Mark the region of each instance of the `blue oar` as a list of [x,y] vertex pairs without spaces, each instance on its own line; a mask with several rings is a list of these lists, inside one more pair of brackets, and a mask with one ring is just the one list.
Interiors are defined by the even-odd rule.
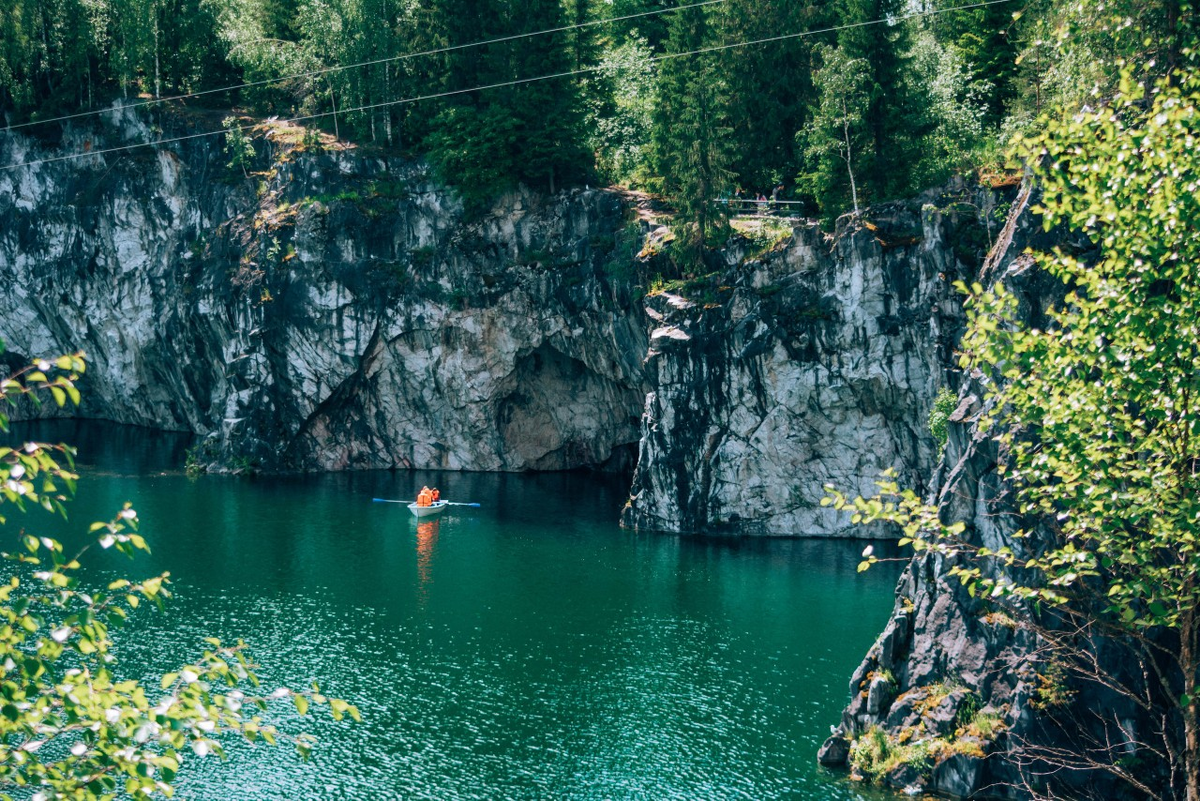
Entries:
[[[447,500],[446,505],[464,506],[468,507],[481,508],[481,503],[475,503],[449,502]],[[414,501],[373,498],[372,502],[383,502],[409,504]]]

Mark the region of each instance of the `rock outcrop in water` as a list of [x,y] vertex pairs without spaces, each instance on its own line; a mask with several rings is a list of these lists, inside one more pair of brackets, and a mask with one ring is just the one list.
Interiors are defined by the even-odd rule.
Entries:
[[875,207],[859,218],[843,217],[835,237],[823,235],[813,222],[796,227],[790,240],[760,258],[746,258],[745,247],[726,250],[727,265],[707,285],[708,300],[663,293],[646,302],[653,324],[647,366],[651,389],[646,401],[637,471],[623,521],[629,527],[672,531],[788,535],[869,536],[881,533],[851,526],[847,516],[819,504],[828,483],[849,494],[872,494],[882,471],[892,468],[903,485],[926,490],[938,452],[926,425],[936,391],[951,380],[952,354],[964,321],[954,281],[973,278],[998,224],[994,194],[958,186],[904,202]]
[[[416,163],[343,149],[304,153],[296,129],[270,125],[260,144],[261,172],[247,177],[227,167],[218,139],[203,138],[157,149],[48,162],[0,172],[1,335],[15,364],[31,356],[83,349],[91,359],[82,415],[206,436],[204,461],[263,469],[434,468],[501,471],[628,466],[634,454],[644,396],[645,328],[638,299],[605,271],[637,250],[637,229],[626,230],[625,206],[614,193],[579,190],[547,198],[515,193],[486,213],[468,219],[458,202]],[[52,148],[18,135],[0,137],[0,163],[11,164],[153,138],[144,120],[130,113],[112,112],[102,130],[71,129]]]

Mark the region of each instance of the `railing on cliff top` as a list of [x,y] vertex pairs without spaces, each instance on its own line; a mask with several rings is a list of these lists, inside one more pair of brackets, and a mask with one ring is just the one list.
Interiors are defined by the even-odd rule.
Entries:
[[738,217],[757,216],[800,217],[805,216],[803,212],[806,205],[803,201],[737,198],[720,198],[712,202],[727,206],[732,216]]

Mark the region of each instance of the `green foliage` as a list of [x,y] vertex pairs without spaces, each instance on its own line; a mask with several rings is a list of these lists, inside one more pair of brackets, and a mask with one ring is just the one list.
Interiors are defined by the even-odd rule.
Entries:
[[[771,0],[730,0],[712,8],[649,16],[482,46],[478,42],[666,8],[650,0],[542,0],[521,4],[492,0],[126,0],[0,0],[0,107],[19,121],[106,105],[113,96],[201,91],[246,82],[242,88],[205,96],[199,103],[242,107],[258,115],[319,115],[304,142],[316,150],[323,131],[432,156],[474,205],[518,183],[545,190],[590,181],[593,156],[604,179],[664,190],[684,209],[683,240],[695,248],[710,235],[705,204],[739,184],[752,196],[799,176],[787,196],[817,202],[830,220],[854,204],[851,170],[861,204],[910,193],[998,154],[997,139],[1029,129],[1042,111],[1069,112],[1115,91],[1117,56],[1155,62],[1143,74],[1159,74],[1179,63],[1184,46],[1195,40],[1196,11],[1188,0],[1037,0],[1016,12],[1005,4],[970,9],[948,0],[922,6],[946,12],[920,22],[898,19],[911,9],[898,0],[840,0],[820,5]],[[829,48],[862,73],[836,77]],[[751,41],[756,43],[675,59],[672,54]],[[831,138],[830,127],[851,116],[850,135]],[[407,102],[422,95],[442,95],[438,100]]]
[[1067,668],[1060,661],[1052,660],[1036,669],[1032,698],[1029,702],[1034,709],[1045,711],[1067,706],[1077,693],[1069,687],[1069,677]]
[[915,173],[914,182],[917,186],[933,185],[945,180],[950,174],[963,172],[979,157],[977,153],[985,151],[993,136],[984,129],[989,113],[988,101],[995,98],[992,83],[985,77],[971,75],[971,63],[960,49],[952,45],[939,45],[929,32],[920,32],[914,39],[913,56],[910,80],[914,85],[911,92],[923,92],[929,129],[923,140],[919,159],[909,168]]
[[227,168],[234,171],[240,170],[243,176],[247,177],[257,155],[252,138],[245,131],[240,120],[235,117],[228,117],[223,120],[223,126],[226,130],[224,145],[225,153],[228,158]]
[[964,728],[964,734],[988,741],[994,740],[999,733],[1006,727],[1003,716],[998,713],[980,710],[974,713],[967,721]]
[[[651,139],[654,170],[662,179],[662,189],[676,207],[674,254],[690,268],[702,264],[704,250],[711,238],[723,236],[726,229],[726,206],[712,202],[729,191],[732,177],[729,167],[732,142],[722,98],[725,88],[717,60],[708,53],[667,59],[660,64],[658,90],[659,104],[655,111]],[[671,18],[668,51],[672,53],[689,53],[707,45],[710,23],[707,8],[676,12]]]
[[[287,738],[306,757],[314,742],[308,735],[285,735],[260,714],[273,705],[289,703],[303,716],[312,703],[328,706],[334,718],[361,718],[355,706],[323,695],[316,684],[303,692],[282,687],[265,694],[258,690],[257,668],[241,642],[229,646],[209,637],[196,659],[148,684],[122,677],[114,633],[146,602],[160,607],[170,596],[168,572],[140,580],[116,579],[98,587],[85,584],[81,560],[91,548],[111,549],[131,557],[149,548],[139,531],[137,513],[126,503],[111,520],[90,524],[89,544],[72,554],[58,541],[19,530],[15,549],[2,555],[10,564],[10,574],[0,587],[0,661],[4,664],[0,693],[0,796],[36,790],[32,798],[81,799],[171,795],[176,776],[185,760],[223,754],[222,743],[233,736],[273,744]],[[0,447],[0,507],[9,503],[21,512],[33,504],[63,515],[78,476],[70,469],[74,451],[67,446],[27,443],[19,447]],[[86,367],[81,353],[50,361],[40,360],[0,383],[0,400],[36,402],[47,393],[58,406],[79,403],[76,383]],[[7,430],[7,416],[0,412],[0,429]]]
[[190,91],[232,81],[233,75],[215,34],[217,23],[209,5],[201,0],[179,0],[169,5],[161,0],[110,0],[100,3],[89,0],[0,0],[0,109],[18,113],[17,119],[47,117],[105,103],[116,90],[124,96],[144,90],[159,95],[172,90]]
[[[865,779],[880,783],[891,773],[902,767],[908,767],[927,777],[940,761],[955,754],[966,754],[979,758],[985,757],[984,747],[1006,728],[1003,717],[998,711],[980,709],[978,696],[968,694],[963,696],[956,713],[953,732],[942,736],[932,736],[920,725],[903,729],[894,736],[880,726],[872,726],[857,737],[851,745],[849,761],[852,769]],[[926,700],[917,706],[923,713],[937,707],[949,691],[935,684],[923,689],[927,691]]]
[[820,98],[811,118],[798,136],[803,143],[809,170],[795,179],[802,188],[816,197],[829,218],[835,217],[845,208],[847,199],[856,214],[860,207],[856,172],[861,175],[862,164],[869,156],[870,134],[865,124],[871,93],[869,63],[865,58],[851,58],[845,50],[823,45],[816,53],[821,65],[812,77]]
[[[583,145],[583,111],[579,83],[563,79],[522,82],[527,79],[570,72],[574,41],[559,35],[533,37],[492,46],[452,49],[443,54],[441,71],[428,76],[424,92],[435,86],[447,94],[422,141],[441,177],[458,188],[469,206],[479,210],[499,193],[522,183],[535,189],[552,191],[587,180],[591,172],[590,154]],[[450,47],[516,33],[563,27],[564,10],[556,0],[542,0],[513,7],[495,0],[445,0],[431,7],[429,26],[441,44]],[[511,84],[485,91],[468,91],[492,84]]]
[[208,471],[208,466],[218,455],[215,439],[207,438],[186,449],[185,456],[185,471],[189,478],[194,478]]
[[903,744],[892,737],[882,727],[872,726],[860,735],[851,746],[849,760],[852,769],[864,777],[878,782],[890,772],[902,766],[910,766],[923,775],[929,775],[942,747],[942,742],[936,739],[923,739]]
[[[1017,59],[1020,40],[1014,25],[1014,16],[1022,16],[1004,3],[978,8],[965,9],[929,18],[928,26],[940,49],[961,65],[958,69],[965,71],[960,82],[962,87],[973,87],[977,97],[983,101],[984,114],[980,122],[993,130],[1005,116],[1017,92],[1015,79],[1018,66]],[[951,0],[938,0],[937,8],[955,8],[962,5]]]
[[947,387],[942,387],[938,391],[929,414],[928,423],[929,430],[938,446],[939,454],[943,451],[948,440],[948,427],[949,417],[957,407],[957,395]]
[[612,182],[632,184],[644,181],[649,164],[647,151],[653,112],[657,104],[656,85],[656,69],[648,43],[644,39],[635,38],[606,49],[599,62],[596,75],[586,83],[589,108],[586,128],[591,132],[587,142],[597,156],[597,168],[601,176]]
[[778,218],[761,216],[750,220],[735,220],[731,222],[732,229],[743,236],[749,241],[751,248],[744,260],[760,258],[791,239],[793,232],[794,220],[787,218]]
[[1069,289],[1063,306],[1049,310],[1044,328],[1012,330],[1017,301],[1003,285],[972,295],[971,329],[963,345],[972,364],[1003,365],[994,394],[1004,405],[1007,420],[1034,427],[1035,438],[1006,430],[999,436],[1013,450],[1012,470],[1026,515],[1055,519],[1063,543],[1033,563],[1058,587],[1069,588],[1084,577],[1104,577],[1108,585],[1104,611],[1131,628],[1177,627],[1200,600],[1200,553],[1191,542],[1200,513],[1200,480],[1194,470],[1200,411],[1191,401],[1200,389],[1200,283],[1193,265],[1200,259],[1200,245],[1189,229],[1200,214],[1200,160],[1191,144],[1200,132],[1200,81],[1189,72],[1178,87],[1144,87],[1126,79],[1113,105],[1069,121],[1049,121],[1045,131],[1022,144],[1030,158],[1044,165],[1039,171],[1044,195],[1039,211],[1047,228],[1062,224],[1086,234],[1102,251],[1096,264],[1085,264],[1062,250],[1040,257],[1043,268]]
[[837,33],[837,46],[848,63],[865,60],[867,101],[863,113],[863,123],[869,142],[861,168],[862,197],[870,202],[904,194],[912,189],[908,168],[920,159],[923,140],[929,129],[929,120],[921,96],[908,78],[912,65],[912,22],[901,21],[890,24],[855,25],[864,22],[898,17],[907,10],[902,0],[838,0],[838,22],[848,25]]
[[[1200,727],[1196,682],[1200,656],[1194,645],[1200,636],[1200,472],[1200,293],[1200,243],[1192,229],[1200,214],[1200,75],[1190,69],[1152,85],[1135,81],[1127,71],[1111,104],[1067,120],[1049,120],[1021,145],[1041,181],[1043,196],[1039,212],[1047,229],[1061,225],[1086,235],[1099,251],[1087,264],[1062,249],[1036,255],[1045,272],[1063,283],[1064,302],[1046,310],[1037,328],[1021,325],[1018,298],[1005,285],[961,287],[969,292],[969,328],[963,342],[963,367],[980,370],[988,382],[989,412],[978,422],[1007,448],[1010,460],[1000,468],[1016,487],[1019,509],[1028,523],[1048,529],[1054,540],[1031,555],[1006,546],[995,551],[964,540],[962,523],[944,527],[933,509],[885,480],[880,498],[848,500],[834,492],[826,500],[838,508],[853,509],[856,521],[888,520],[904,528],[902,543],[958,557],[950,569],[975,594],[1069,605],[1131,643],[1142,643],[1168,661],[1160,671],[1162,696],[1179,724],[1172,764],[1193,795],[1200,790]],[[1174,647],[1153,639],[1161,631],[1175,632]],[[1044,702],[1049,707],[1064,701],[1064,692],[1053,691]]]
[[964,729],[976,721],[982,710],[982,703],[978,695],[972,692],[966,692],[961,698],[955,712],[954,725],[955,729]]
[[[774,187],[792,180],[804,156],[794,134],[804,126],[815,102],[813,37],[800,37],[723,50],[716,56],[723,85],[722,99],[733,143],[728,164],[736,183],[754,196],[761,192],[769,197]],[[770,39],[782,33],[825,28],[831,23],[830,4],[798,3],[791,0],[727,0],[716,8],[713,44]]]
[[[243,80],[257,85],[244,89],[239,98],[263,112],[272,113],[295,111],[306,114],[319,111],[317,94],[318,86],[313,77],[296,79],[278,83],[263,83],[283,76],[307,73],[323,66],[319,57],[320,46],[306,47],[296,39],[295,30],[297,9],[296,5],[256,0],[214,0],[221,41],[231,63],[241,70]],[[339,35],[342,29],[331,20],[326,20],[325,37]]]
[[478,210],[500,193],[514,187],[513,176],[517,154],[514,146],[518,128],[517,122],[500,106],[489,106],[480,111],[472,106],[457,106],[445,110],[434,123],[434,131],[426,140],[430,148],[430,158],[442,178],[458,189],[468,207]]

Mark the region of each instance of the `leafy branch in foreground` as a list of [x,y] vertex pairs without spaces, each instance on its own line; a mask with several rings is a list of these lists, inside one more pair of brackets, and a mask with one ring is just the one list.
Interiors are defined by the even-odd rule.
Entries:
[[[1021,298],[1003,284],[968,287],[969,328],[963,342],[963,366],[983,374],[989,402],[977,429],[992,433],[1008,456],[999,469],[1011,481],[1026,529],[1017,533],[1014,545],[993,551],[972,543],[961,524],[943,525],[935,510],[885,480],[880,498],[848,500],[834,492],[825,500],[864,521],[885,520],[902,526],[908,545],[959,557],[949,567],[975,594],[1047,603],[1136,650],[1154,691],[1143,706],[1159,721],[1162,757],[1170,779],[1152,797],[1200,801],[1200,409],[1200,245],[1193,226],[1200,215],[1200,75],[1189,70],[1152,86],[1136,83],[1127,73],[1112,104],[1066,121],[1048,121],[1043,131],[1022,144],[1044,192],[1039,212],[1048,230],[1058,224],[1087,235],[1099,254],[1086,262],[1063,250],[1035,255],[1042,269],[1063,283],[1064,301],[1044,311],[1045,322],[1036,328],[1022,323]],[[1113,774],[1122,775],[1119,749],[1111,747]]]
[[[285,735],[260,714],[274,704],[289,702],[304,716],[312,703],[328,707],[334,719],[361,719],[357,707],[323,695],[315,682],[310,689],[261,691],[255,665],[242,642],[227,646],[213,637],[195,661],[163,675],[157,687],[121,677],[111,631],[121,628],[144,601],[160,606],[169,595],[169,573],[136,581],[117,579],[100,588],[86,588],[80,577],[83,556],[92,548],[113,549],[130,557],[149,548],[139,532],[136,512],[127,504],[110,521],[91,524],[88,544],[69,555],[60,541],[20,532],[18,549],[1,555],[11,567],[0,588],[0,799],[19,789],[36,800],[169,796],[179,768],[186,758],[223,754],[221,741],[230,735],[274,745],[279,738],[291,741],[303,758],[309,755],[314,739],[306,734]],[[71,463],[75,451],[67,446],[26,443],[19,447],[0,447],[0,508],[6,502],[23,511],[29,503],[63,515],[78,476],[59,462]],[[13,406],[21,397],[37,403],[39,393],[48,392],[59,406],[80,401],[75,383],[85,367],[82,353],[39,362],[0,382],[0,397]],[[0,430],[8,431],[8,416],[0,411]]]

